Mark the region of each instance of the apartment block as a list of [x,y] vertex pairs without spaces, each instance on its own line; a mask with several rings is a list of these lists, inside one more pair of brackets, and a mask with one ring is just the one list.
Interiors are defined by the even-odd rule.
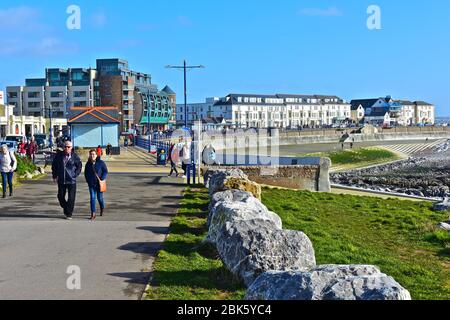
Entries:
[[[351,121],[351,110],[350,105],[340,98],[336,96],[316,95],[303,95],[281,94],[269,95],[247,94],[230,94],[222,98],[208,98],[205,103],[199,104],[190,104],[187,106],[188,120],[189,124],[196,120],[208,118],[224,118],[228,125],[235,128],[294,128],[307,127],[312,128],[320,126],[326,126]],[[184,113],[184,105],[177,105],[177,123],[183,123]]]

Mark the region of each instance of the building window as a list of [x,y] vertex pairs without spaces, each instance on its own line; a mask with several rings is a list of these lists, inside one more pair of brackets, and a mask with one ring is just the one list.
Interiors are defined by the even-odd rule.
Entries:
[[8,98],[10,98],[14,99],[18,97],[18,93],[16,92],[8,92]]
[[54,91],[50,93],[50,97],[53,98],[59,98],[63,97],[63,92],[56,92]]
[[38,98],[40,97],[40,93],[38,92],[28,92],[28,98]]
[[40,108],[40,102],[29,102],[28,104],[28,108]]
[[74,91],[73,96],[76,98],[86,98],[87,94],[86,96],[86,91]]

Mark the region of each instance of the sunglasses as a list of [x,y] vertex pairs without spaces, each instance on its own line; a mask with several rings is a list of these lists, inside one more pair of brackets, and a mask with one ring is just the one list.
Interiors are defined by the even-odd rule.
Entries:
[[66,150],[67,149],[73,148],[70,146],[65,146]]

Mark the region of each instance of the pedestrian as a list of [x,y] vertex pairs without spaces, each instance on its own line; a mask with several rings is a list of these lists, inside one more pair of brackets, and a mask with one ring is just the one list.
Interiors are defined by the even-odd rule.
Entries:
[[14,172],[17,168],[17,160],[12,150],[9,150],[7,145],[2,145],[0,149],[0,169],[2,181],[3,198],[6,198],[7,183],[8,184],[10,193],[8,194],[11,198],[13,195],[13,178]]
[[344,143],[342,143],[342,150],[344,150]]
[[33,165],[35,162],[35,155],[37,151],[38,147],[36,142],[35,141],[34,137],[32,137],[30,141],[29,139],[28,142],[26,146],[26,152],[27,156],[31,161],[32,159]]
[[350,143],[350,149],[353,149],[353,143],[354,142]]
[[127,138],[125,138],[124,142],[124,146],[127,151],[128,151],[129,142]]
[[96,150],[96,153],[99,158],[101,158],[103,155],[103,151],[101,146],[99,144]]
[[[76,191],[77,187],[76,180],[82,170],[82,163],[78,155],[73,150],[72,142],[66,140],[64,147],[64,151],[57,154],[52,164],[52,174],[54,183],[58,183],[58,199],[61,207],[62,207],[64,214],[68,220],[72,220],[76,197]],[[66,198],[66,193],[67,195],[67,201]]]
[[105,162],[100,159],[97,154],[95,149],[89,151],[89,157],[88,161],[85,166],[85,171],[84,173],[86,181],[88,185],[90,197],[91,216],[91,220],[96,220],[96,201],[98,200],[100,207],[100,216],[103,216],[105,207],[104,199],[103,195],[106,190],[102,188],[102,184],[105,184],[108,173],[108,170]]
[[186,178],[188,167],[191,163],[190,147],[189,146],[187,141],[186,143],[184,143],[182,148],[180,152],[180,158],[182,162],[182,168],[184,172],[183,178]]
[[178,177],[179,174],[177,169],[177,165],[179,161],[179,151],[174,143],[172,143],[169,149],[168,156],[168,160],[170,161],[171,169],[170,174],[167,176],[171,177],[174,171],[176,173],[176,177]]
[[18,153],[21,158],[27,157],[26,156],[26,144],[23,140],[19,143],[18,148]]
[[111,146],[112,148],[111,144],[108,143],[106,149],[106,155],[109,156],[111,155]]

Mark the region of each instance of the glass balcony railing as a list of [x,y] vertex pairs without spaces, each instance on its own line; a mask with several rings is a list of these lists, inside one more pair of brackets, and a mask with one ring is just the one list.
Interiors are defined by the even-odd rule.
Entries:
[[123,105],[123,110],[134,110],[134,105]]

